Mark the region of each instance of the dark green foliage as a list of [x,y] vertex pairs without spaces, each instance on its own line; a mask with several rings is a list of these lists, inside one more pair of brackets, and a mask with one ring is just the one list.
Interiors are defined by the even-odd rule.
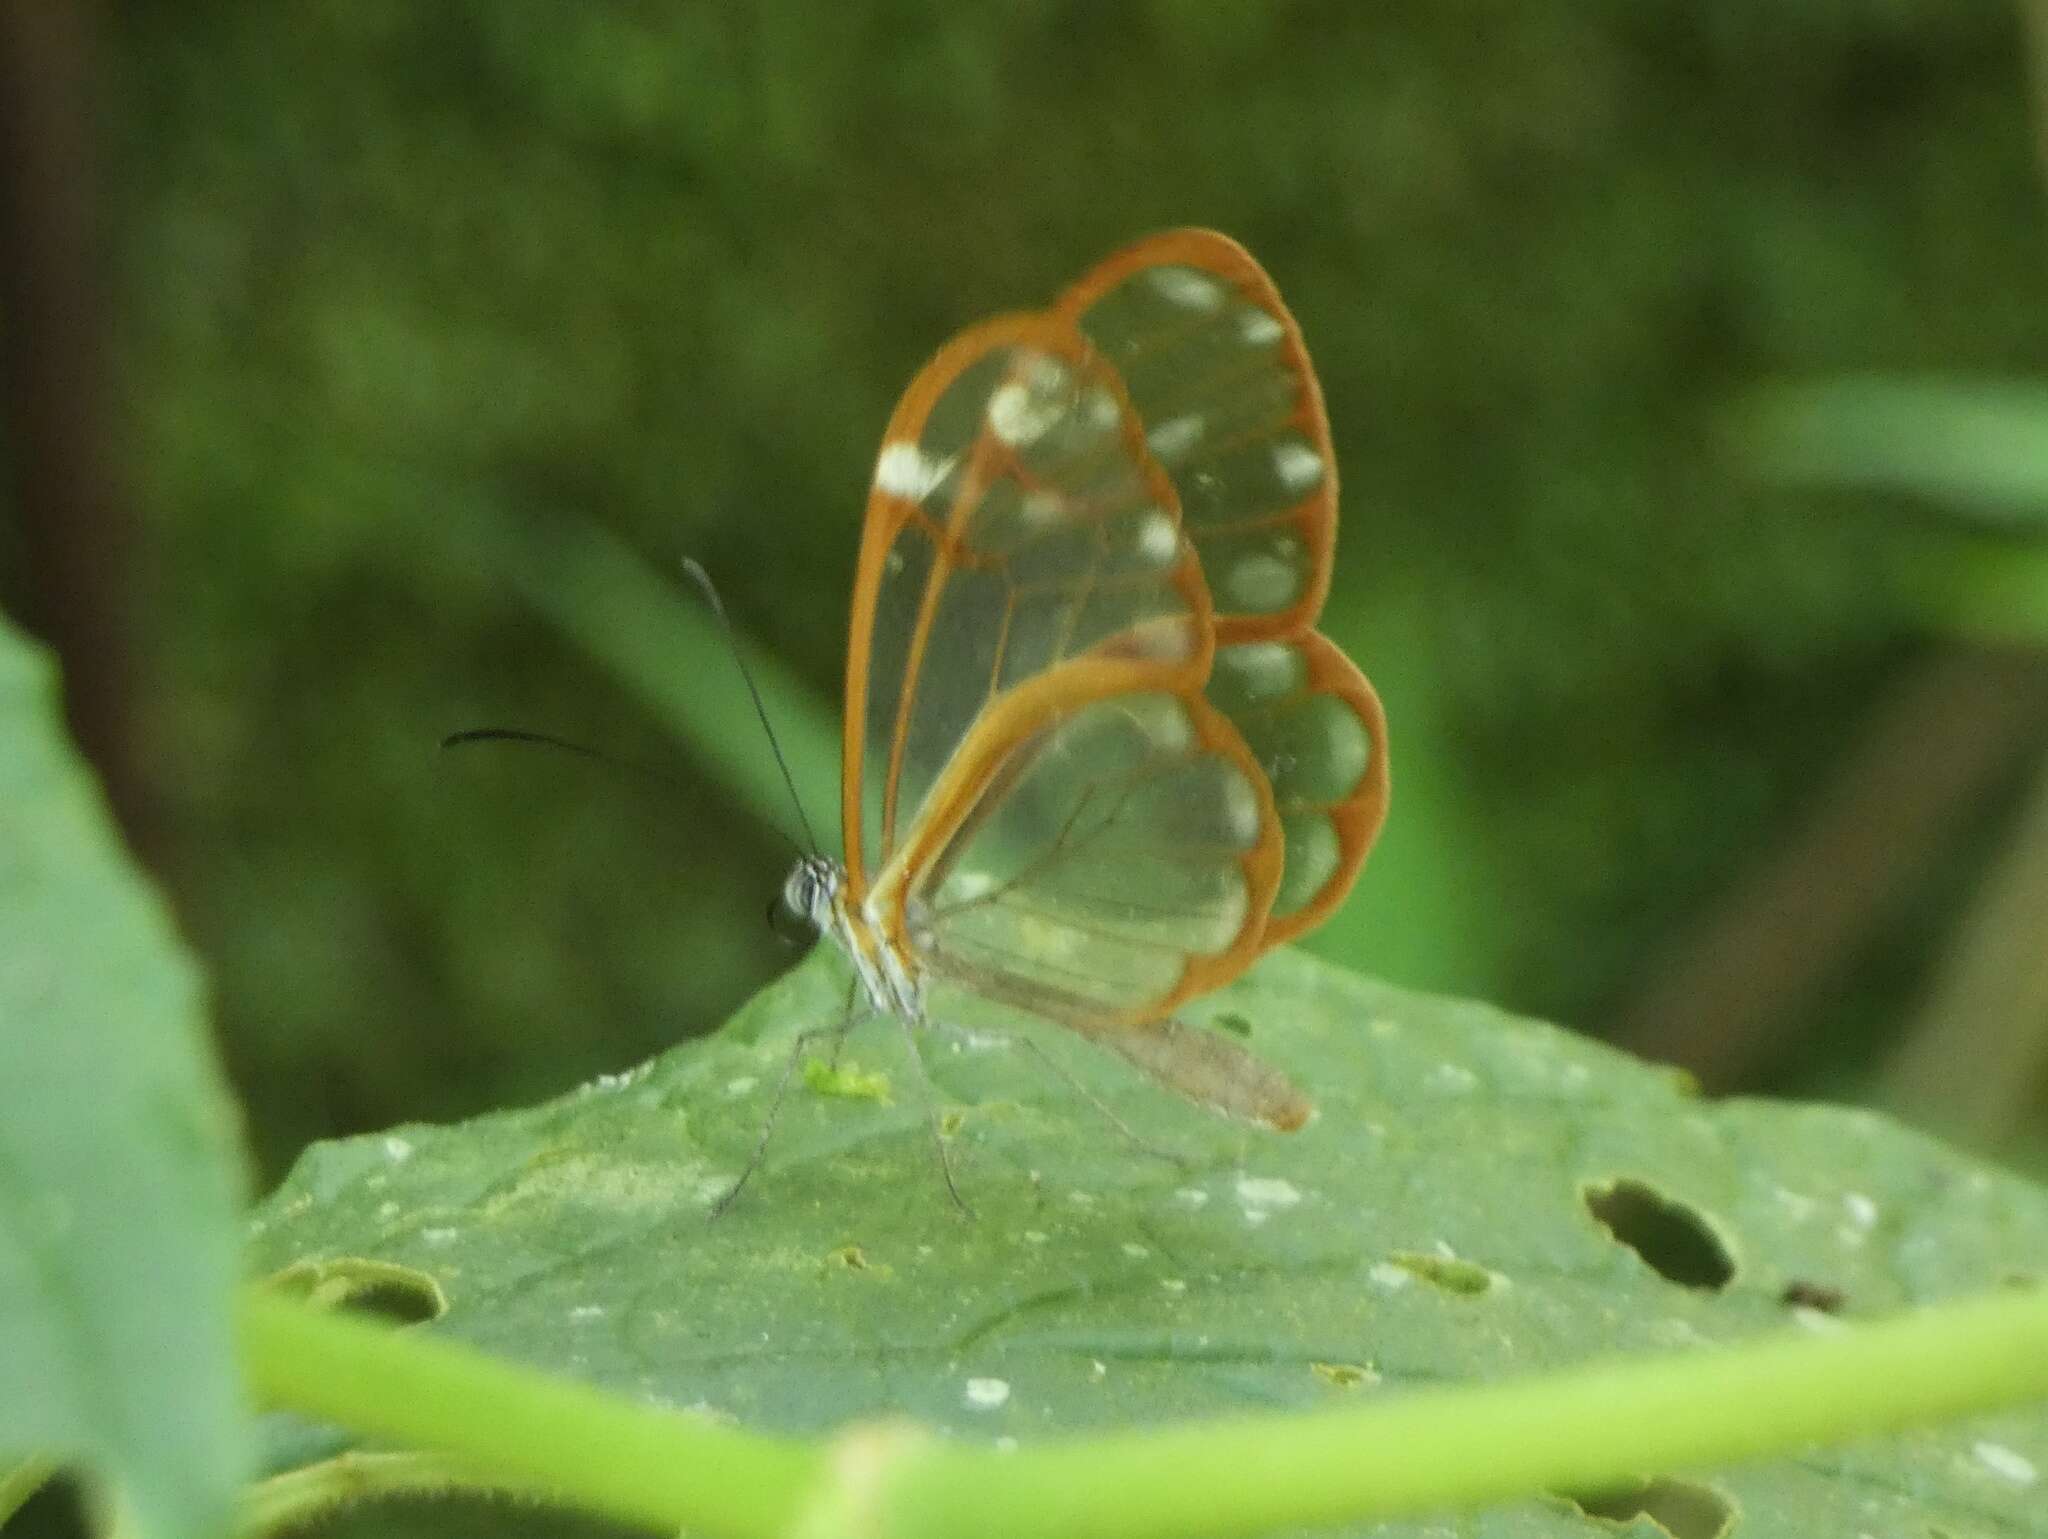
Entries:
[[[506,534],[536,520],[595,521],[666,571],[687,551],[718,575],[740,624],[833,697],[864,482],[892,397],[935,344],[986,311],[1039,303],[1099,254],[1155,226],[1200,221],[1245,239],[1300,315],[1328,391],[1348,496],[1328,624],[1388,697],[1396,790],[1386,845],[1318,947],[1357,966],[1587,1018],[1634,974],[1647,945],[1774,833],[1898,640],[1878,584],[1884,542],[1741,479],[1710,426],[1729,393],[1758,379],[1865,368],[2015,371],[2048,347],[2041,200],[2014,21],[1997,7],[1568,4],[1471,17],[1430,8],[1140,6],[355,4],[149,6],[118,13],[115,104],[121,363],[148,517],[146,743],[187,923],[216,963],[234,1063],[273,1159],[313,1133],[524,1098],[710,1025],[777,961],[759,917],[788,857],[640,707],[523,601],[501,565]],[[441,733],[500,719],[588,738],[681,775],[697,793],[664,807],[575,763],[435,761]],[[710,655],[675,657],[679,676],[727,666]]]

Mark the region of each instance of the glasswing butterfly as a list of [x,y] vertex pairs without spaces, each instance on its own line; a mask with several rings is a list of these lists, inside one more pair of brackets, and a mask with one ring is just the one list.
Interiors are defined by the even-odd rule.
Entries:
[[1326,919],[1351,888],[1387,810],[1386,723],[1372,686],[1315,624],[1331,579],[1338,487],[1325,406],[1298,329],[1269,277],[1241,246],[1214,231],[1178,230],[1143,239],[1091,269],[1047,310],[987,319],[944,345],[908,387],[885,432],[866,509],[853,597],[843,740],[844,863],[807,856],[787,879],[783,900],[847,954],[868,1011],[926,1026],[928,983],[944,981],[1059,1023],[1116,1051],[1189,1100],[1281,1130],[1300,1128],[1313,1109],[1301,1090],[1226,1035],[1177,1022],[1175,1010]]

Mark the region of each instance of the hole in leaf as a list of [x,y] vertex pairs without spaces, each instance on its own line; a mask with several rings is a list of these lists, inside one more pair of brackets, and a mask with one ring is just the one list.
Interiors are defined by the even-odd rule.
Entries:
[[1729,1501],[1710,1488],[1668,1478],[1660,1477],[1597,1493],[1566,1497],[1588,1518],[1622,1527],[1633,1523],[1639,1516],[1647,1519],[1674,1539],[1724,1539],[1733,1528],[1735,1513]]
[[1394,1252],[1388,1259],[1395,1265],[1423,1280],[1454,1294],[1474,1296],[1487,1292],[1493,1286],[1493,1276],[1488,1270],[1471,1262],[1430,1253]]
[[1664,1196],[1646,1183],[1629,1178],[1585,1186],[1581,1192],[1588,1211],[1616,1240],[1634,1250],[1643,1261],[1667,1280],[1689,1287],[1717,1291],[1727,1286],[1735,1274],[1734,1262],[1725,1245],[1702,1215],[1685,1203]]
[[1840,1314],[1847,1302],[1847,1295],[1841,1288],[1821,1282],[1804,1279],[1794,1279],[1786,1284],[1780,1295],[1780,1301],[1788,1307],[1813,1309],[1829,1314]]
[[[77,1480],[60,1472],[47,1479],[22,1501],[5,1521],[5,1532],[11,1537],[50,1539],[89,1539],[100,1530],[85,1492]],[[0,1479],[16,1475],[19,1471],[0,1461]]]
[[300,1260],[271,1275],[268,1286],[320,1308],[343,1309],[374,1315],[400,1325],[425,1323],[440,1318],[449,1309],[446,1295],[431,1274],[395,1263],[359,1257],[342,1257],[319,1260]]

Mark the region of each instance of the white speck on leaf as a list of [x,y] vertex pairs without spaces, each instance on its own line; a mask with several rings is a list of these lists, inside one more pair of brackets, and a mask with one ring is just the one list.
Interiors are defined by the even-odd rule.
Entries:
[[1235,1183],[1236,1193],[1248,1219],[1256,1223],[1276,1212],[1294,1207],[1302,1201],[1302,1194],[1292,1183],[1282,1178],[1242,1176]]
[[387,1135],[383,1141],[383,1148],[386,1156],[392,1163],[401,1163],[410,1158],[414,1151],[414,1145],[407,1139],[394,1135]]
[[1836,1334],[1848,1328],[1844,1322],[1835,1316],[1820,1309],[1802,1305],[1792,1309],[1793,1320],[1803,1328],[1815,1334]]
[[1972,1452],[1978,1462],[1993,1473],[2017,1485],[2031,1486],[2039,1479],[2038,1472],[2031,1460],[2005,1445],[1989,1441],[1978,1441],[1973,1445]]
[[1368,1271],[1368,1278],[1377,1286],[1389,1292],[1399,1291],[1408,1287],[1413,1280],[1412,1275],[1407,1269],[1390,1262],[1383,1261],[1374,1264]]
[[1785,1209],[1790,1219],[1795,1223],[1803,1222],[1812,1216],[1817,1206],[1815,1199],[1783,1187],[1777,1187],[1774,1193],[1775,1198]]
[[964,1395],[966,1404],[971,1408],[981,1410],[991,1410],[999,1408],[1009,1401],[1011,1394],[1011,1386],[1006,1380],[989,1377],[977,1377],[966,1380]]
[[452,1243],[458,1238],[459,1232],[455,1227],[433,1227],[421,1229],[420,1238],[429,1245],[442,1246]]

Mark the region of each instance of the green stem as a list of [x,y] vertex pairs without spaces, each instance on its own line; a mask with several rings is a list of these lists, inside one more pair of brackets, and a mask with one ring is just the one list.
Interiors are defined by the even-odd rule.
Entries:
[[454,1454],[479,1480],[649,1528],[766,1539],[785,1530],[799,1491],[813,1482],[824,1461],[821,1452],[792,1441],[736,1431],[703,1417],[660,1411],[411,1331],[393,1331],[252,1290],[243,1299],[239,1325],[251,1388],[259,1400],[337,1422],[359,1433]]
[[2048,1290],[2032,1289],[1944,1304],[1830,1335],[1782,1334],[1727,1348],[1614,1361],[1499,1385],[1415,1392],[1360,1409],[1286,1417],[1248,1417],[1178,1429],[1074,1441],[1003,1459],[956,1452],[901,1472],[888,1501],[896,1539],[992,1530],[982,1518],[1002,1512],[1005,1535],[1153,1539],[1249,1535],[1298,1526],[1368,1521],[1471,1508],[1538,1493],[1599,1491],[1650,1474],[1711,1467],[1848,1440],[2048,1396]]
[[1656,1472],[1707,1467],[1868,1436],[2048,1396],[2048,1289],[2035,1288],[1949,1303],[1827,1335],[1789,1333],[1730,1347],[1606,1363],[1506,1384],[1416,1392],[1340,1412],[1236,1418],[1181,1428],[1048,1443],[1008,1454],[858,1427],[829,1458],[821,1450],[633,1404],[421,1335],[386,1331],[257,1294],[245,1304],[242,1334],[256,1390],[274,1401],[364,1432],[447,1450],[479,1476],[632,1523],[748,1539],[792,1530],[913,1536],[988,1535],[1196,1539],[1471,1508],[1544,1491],[1593,1491]]
[[333,1511],[368,1500],[406,1496],[442,1497],[460,1494],[503,1495],[503,1485],[478,1478],[470,1468],[442,1453],[376,1453],[352,1451],[258,1482],[244,1495],[235,1528],[240,1539],[257,1539],[305,1525]]

